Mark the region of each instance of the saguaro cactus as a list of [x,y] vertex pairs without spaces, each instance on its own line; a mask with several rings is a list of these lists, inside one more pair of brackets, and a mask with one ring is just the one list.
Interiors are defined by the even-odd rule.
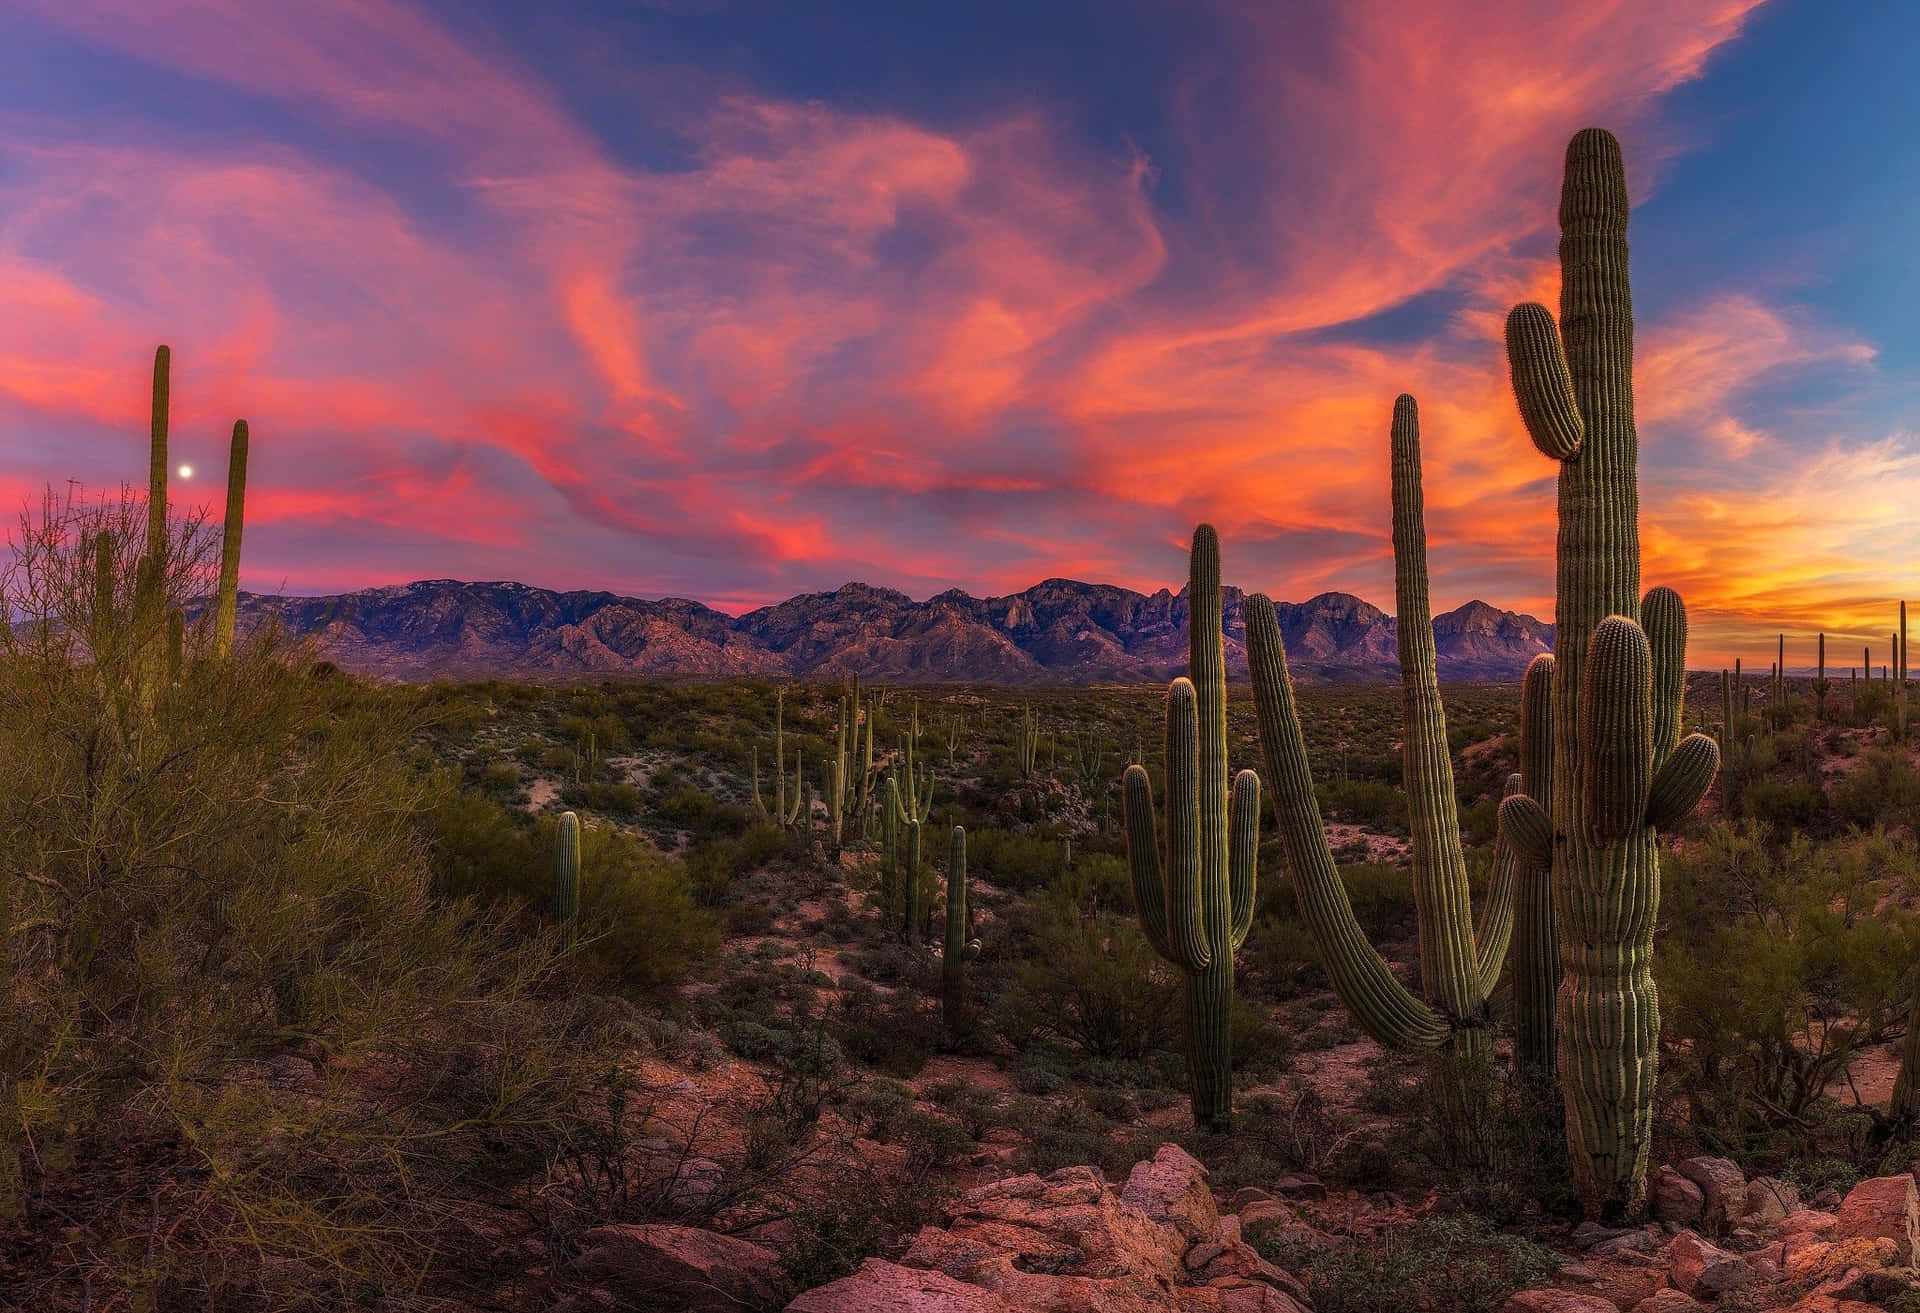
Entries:
[[570,810],[561,813],[556,829],[551,901],[553,918],[571,933],[578,914],[580,870],[580,828],[577,814]]
[[965,830],[956,824],[951,831],[945,910],[945,933],[942,967],[942,993],[943,1021],[949,1035],[958,1035],[966,1029],[965,1002],[965,964],[979,955],[981,942],[968,936],[969,912],[967,898]]
[[1563,974],[1557,1000],[1558,1059],[1576,1192],[1589,1214],[1635,1214],[1644,1206],[1657,1051],[1657,995],[1650,968],[1659,885],[1657,829],[1685,818],[1708,788],[1720,761],[1715,741],[1699,733],[1678,741],[1686,619],[1678,595],[1660,588],[1641,598],[1632,373],[1633,334],[1626,236],[1629,207],[1619,143],[1603,130],[1576,133],[1568,148],[1560,208],[1562,283],[1560,322],[1538,303],[1517,305],[1507,320],[1508,357],[1518,409],[1538,450],[1559,463],[1551,805],[1518,796],[1502,802],[1500,826],[1521,853],[1550,860]]
[[1189,676],[1172,681],[1167,698],[1165,769],[1166,842],[1164,856],[1156,838],[1151,782],[1143,766],[1130,765],[1123,775],[1123,813],[1129,862],[1140,924],[1155,950],[1185,974],[1187,1052],[1193,1116],[1199,1126],[1220,1131],[1231,1123],[1230,1020],[1234,952],[1244,940],[1252,922],[1258,845],[1259,779],[1253,771],[1243,770],[1227,785],[1226,696],[1219,546],[1213,526],[1202,524],[1194,532],[1190,563],[1189,610]]
[[[1466,1061],[1446,1074],[1452,1114],[1463,1109],[1465,1065],[1490,1059],[1487,996],[1499,975],[1513,929],[1517,846],[1499,858],[1479,930],[1473,922],[1430,616],[1417,407],[1411,395],[1395,401],[1391,437],[1392,502],[1398,636],[1404,707],[1404,782],[1411,824],[1414,898],[1419,926],[1421,991],[1417,997],[1398,981],[1359,927],[1327,841],[1318,806],[1274,605],[1265,595],[1251,595],[1246,604],[1247,644],[1261,739],[1280,830],[1301,911],[1333,986],[1360,1027],[1384,1045],[1411,1051],[1445,1046]],[[1536,895],[1523,926],[1536,927],[1552,910]],[[1549,664],[1529,674],[1535,689]]]
[[170,403],[170,348],[164,344],[156,347],[152,378],[150,442],[150,476],[146,554],[153,563],[154,576],[163,589],[166,576],[169,411]]
[[1816,717],[1821,720],[1825,720],[1827,715],[1827,695],[1832,686],[1826,675],[1826,638],[1823,631],[1818,635],[1816,676],[1812,688],[1816,701]]
[[237,420],[231,432],[227,496],[215,621],[215,654],[223,660],[230,655],[234,639],[237,613],[237,585],[244,521],[244,507],[249,438],[249,429],[246,420]]

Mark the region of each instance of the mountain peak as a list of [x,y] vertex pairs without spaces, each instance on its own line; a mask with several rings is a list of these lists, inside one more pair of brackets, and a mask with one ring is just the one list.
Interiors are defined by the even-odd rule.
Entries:
[[[868,678],[915,682],[1042,683],[1160,683],[1186,672],[1187,590],[1148,593],[1054,576],[1008,596],[978,597],[953,588],[920,603],[900,591],[852,580],[829,592],[805,593],[734,618],[687,599],[644,600],[605,592],[555,592],[510,581],[423,580],[324,598],[242,595],[242,622],[251,627],[271,611],[294,636],[313,636],[322,653],[347,669],[397,679],[790,676],[850,670]],[[1331,591],[1276,607],[1293,671],[1303,682],[1392,680],[1398,677],[1394,619],[1350,593]],[[1475,600],[1433,620],[1442,678],[1516,680],[1534,655],[1551,647],[1552,626]],[[1245,678],[1240,588],[1224,587],[1230,675]]]

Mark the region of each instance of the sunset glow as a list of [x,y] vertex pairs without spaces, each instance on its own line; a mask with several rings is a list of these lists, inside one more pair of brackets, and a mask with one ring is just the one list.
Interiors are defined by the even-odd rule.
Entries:
[[1800,666],[1823,627],[1835,652],[1883,651],[1901,594],[1920,598],[1920,342],[1910,310],[1920,277],[1910,216],[1920,185],[1903,87],[1920,17],[1787,0],[1604,0],[1578,7],[1500,0],[962,6],[940,19],[901,5],[583,4],[564,7],[346,0],[294,7],[229,0],[19,0],[0,19],[0,491],[144,480],[147,367],[155,343],[173,347],[173,447],[186,497],[218,507],[228,427],[244,415],[253,428],[244,589],[317,593],[437,576],[692,597],[732,612],[855,579],[913,593],[1014,591],[1051,576],[1177,589],[1195,522],[1220,527],[1228,582],[1293,600],[1336,588],[1391,607],[1386,428],[1397,392],[1420,398],[1436,610],[1475,599],[1552,618],[1553,469],[1528,443],[1507,388],[1500,322],[1516,299],[1558,300],[1555,211],[1565,140],[1590,122],[1618,133],[1631,166],[1644,575],[1689,599],[1695,666],[1768,659],[1782,629]]

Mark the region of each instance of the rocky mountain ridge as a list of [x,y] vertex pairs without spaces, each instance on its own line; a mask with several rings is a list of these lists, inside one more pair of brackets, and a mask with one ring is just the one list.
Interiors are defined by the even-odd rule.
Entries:
[[[354,672],[400,680],[503,678],[542,681],[608,677],[804,677],[850,671],[874,680],[1003,684],[1159,683],[1185,672],[1186,591],[1145,594],[1115,586],[1052,578],[1013,595],[978,598],[954,589],[918,603],[899,591],[852,582],[830,592],[804,594],[735,618],[686,598],[646,600],[604,592],[557,592],[509,582],[422,581],[326,597],[241,596],[241,626],[249,629],[272,617],[325,658]],[[1305,682],[1373,682],[1398,678],[1395,619],[1359,597],[1332,591],[1299,603],[1276,604],[1294,675]],[[1553,626],[1476,600],[1433,619],[1441,678],[1462,681],[1516,680],[1534,655],[1552,648]],[[1246,675],[1241,589],[1224,588],[1229,674]]]

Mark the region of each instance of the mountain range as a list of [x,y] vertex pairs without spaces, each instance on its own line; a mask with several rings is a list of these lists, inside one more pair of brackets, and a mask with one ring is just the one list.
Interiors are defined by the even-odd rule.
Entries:
[[[848,669],[866,678],[910,682],[1017,684],[1158,683],[1186,672],[1187,591],[1146,594],[1115,586],[1052,578],[1011,596],[977,598],[956,589],[916,602],[904,593],[854,582],[733,617],[687,599],[642,600],[604,592],[556,592],[511,582],[422,581],[325,597],[241,596],[241,625],[248,629],[276,615],[291,635],[313,640],[316,655],[357,673],[403,681],[497,678],[544,682],[615,677],[831,676]],[[1331,591],[1301,603],[1276,603],[1292,671],[1302,682],[1376,682],[1398,680],[1395,619],[1357,596]],[[1448,681],[1517,680],[1534,654],[1552,649],[1553,625],[1476,601],[1433,618],[1440,673]],[[1241,590],[1223,588],[1228,674],[1246,677]]]

